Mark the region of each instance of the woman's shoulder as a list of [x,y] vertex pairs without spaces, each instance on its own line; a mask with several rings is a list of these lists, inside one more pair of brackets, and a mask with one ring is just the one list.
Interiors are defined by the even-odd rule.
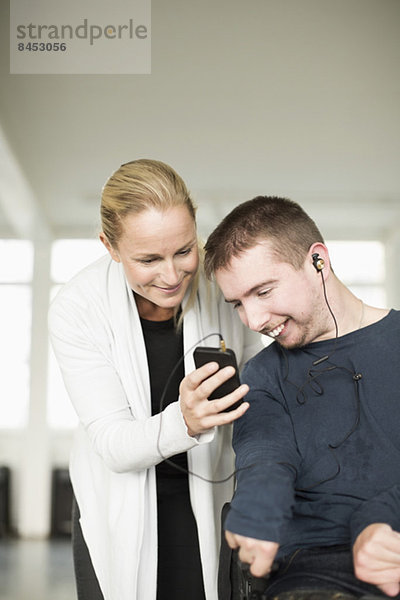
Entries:
[[77,273],[66,283],[62,286],[57,297],[78,297],[87,293],[90,291],[95,291],[101,289],[105,284],[109,270],[112,266],[112,260],[107,254],[85,267]]
[[[64,318],[73,314],[84,313],[90,314],[97,307],[101,307],[107,300],[108,295],[107,290],[110,284],[110,271],[115,269],[112,259],[106,255],[87,266],[76,274],[72,279],[62,286],[55,297],[52,301],[50,307],[50,318],[58,314],[64,315]],[[118,264],[114,263],[118,269]]]

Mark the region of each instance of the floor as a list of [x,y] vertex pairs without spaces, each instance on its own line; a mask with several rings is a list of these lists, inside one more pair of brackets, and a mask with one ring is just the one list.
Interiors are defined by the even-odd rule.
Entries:
[[76,600],[76,596],[70,542],[68,538],[57,539],[50,541],[19,540],[11,538],[0,538],[0,600]]

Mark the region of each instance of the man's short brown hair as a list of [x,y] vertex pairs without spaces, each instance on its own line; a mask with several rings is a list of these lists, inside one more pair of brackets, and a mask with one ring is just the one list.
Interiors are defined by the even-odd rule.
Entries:
[[205,246],[205,272],[209,278],[216,270],[227,267],[230,263],[233,257],[263,241],[270,241],[276,254],[280,257],[282,261],[290,264],[298,270],[303,264],[307,253],[312,244],[316,242],[325,242],[315,223],[298,204],[288,199],[274,196],[258,196],[253,199],[240,204],[230,212],[210,235]]

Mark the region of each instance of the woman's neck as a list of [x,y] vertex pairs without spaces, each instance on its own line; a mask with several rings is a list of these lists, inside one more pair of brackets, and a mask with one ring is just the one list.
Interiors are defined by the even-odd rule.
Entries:
[[137,294],[134,294],[135,299],[139,315],[142,318],[151,321],[165,321],[171,318],[175,315],[176,309],[174,308],[167,308],[161,307],[151,302],[145,298]]

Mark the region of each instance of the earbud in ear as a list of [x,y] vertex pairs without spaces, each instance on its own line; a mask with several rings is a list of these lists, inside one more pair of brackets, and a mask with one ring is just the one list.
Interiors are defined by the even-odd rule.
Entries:
[[313,264],[314,268],[319,272],[324,268],[324,260],[320,257],[318,253],[314,253],[313,255],[312,253]]

